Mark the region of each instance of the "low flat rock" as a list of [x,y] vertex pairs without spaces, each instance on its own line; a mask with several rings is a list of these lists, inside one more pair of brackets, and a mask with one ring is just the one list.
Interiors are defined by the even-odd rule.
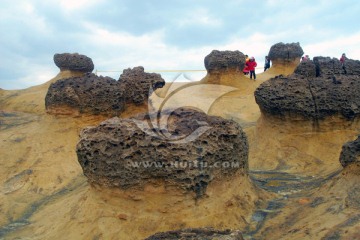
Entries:
[[240,231],[222,230],[218,230],[206,228],[190,228],[188,229],[184,229],[173,231],[172,231],[157,233],[145,239],[146,240],[242,240],[244,239]]

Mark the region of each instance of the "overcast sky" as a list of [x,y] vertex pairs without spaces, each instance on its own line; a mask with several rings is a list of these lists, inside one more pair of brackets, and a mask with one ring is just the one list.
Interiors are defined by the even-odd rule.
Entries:
[[[320,56],[340,57],[343,51],[351,58],[360,60],[360,28],[359,22],[360,0],[327,0],[321,1],[299,0],[277,0],[255,1],[230,0],[226,1],[204,0],[147,0],[141,1],[125,0],[0,0],[0,89],[20,89],[46,82],[60,72],[53,62],[54,53],[77,52],[91,57],[97,70],[120,70],[141,65],[147,70],[194,69],[204,69],[203,58],[214,49],[223,50],[237,50],[255,57],[260,65],[272,45],[278,42],[299,42],[309,57]],[[118,78],[120,73],[105,73],[100,74]]]

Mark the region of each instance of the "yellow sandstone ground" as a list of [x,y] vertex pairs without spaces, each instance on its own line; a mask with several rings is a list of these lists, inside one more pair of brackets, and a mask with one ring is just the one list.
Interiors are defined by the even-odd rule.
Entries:
[[[358,236],[359,228],[350,224],[343,224],[349,217],[356,217],[356,206],[346,207],[346,200],[349,196],[348,192],[359,182],[359,176],[345,172],[313,188],[303,190],[303,194],[289,198],[284,197],[284,193],[275,194],[256,187],[248,176],[240,176],[230,181],[211,183],[207,191],[207,197],[197,201],[180,191],[165,189],[162,184],[148,186],[144,191],[124,191],[91,187],[87,182],[77,161],[75,150],[79,132],[83,127],[100,123],[106,118],[100,116],[58,117],[46,114],[44,103],[45,96],[50,83],[66,76],[74,76],[80,73],[61,72],[57,77],[44,84],[23,90],[11,91],[0,90],[0,153],[0,238],[13,239],[142,239],[156,232],[182,228],[210,226],[221,229],[229,228],[242,230],[246,229],[258,239],[315,239],[336,234],[351,236]],[[210,114],[232,119],[239,123],[247,133],[250,145],[249,165],[252,172],[269,171],[276,171],[314,178],[323,177],[342,169],[338,160],[343,142],[355,139],[357,134],[358,124],[344,130],[334,129],[319,131],[309,128],[305,131],[301,125],[273,121],[261,116],[253,94],[258,85],[276,75],[292,73],[297,64],[282,65],[274,63],[273,67],[264,73],[258,75],[256,82],[237,72],[231,72],[217,79],[207,75],[201,82],[189,84],[178,83],[168,84],[163,89],[159,89],[151,98],[154,108],[181,106],[191,106],[196,107]],[[254,210],[266,208],[266,202],[281,197],[284,206],[258,228],[253,216]],[[275,180],[267,183],[268,188],[278,184]],[[134,109],[129,109],[122,116],[132,115]],[[343,209],[327,210],[337,204]],[[314,204],[314,200],[320,201],[323,197],[321,204]],[[333,233],[329,230],[338,229]]]

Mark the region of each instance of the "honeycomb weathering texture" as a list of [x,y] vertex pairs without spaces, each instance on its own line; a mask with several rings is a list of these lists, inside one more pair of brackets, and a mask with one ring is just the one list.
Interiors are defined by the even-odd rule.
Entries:
[[92,72],[94,68],[94,65],[92,59],[84,55],[83,55],[76,53],[71,54],[69,53],[64,53],[62,54],[55,54],[54,57],[54,62],[56,66],[60,68],[61,71],[66,70],[76,71],[85,72]]
[[286,59],[290,60],[291,59],[300,58],[304,53],[299,43],[283,43],[282,42],[272,45],[269,51],[268,56],[270,60],[282,59]]
[[204,61],[205,67],[208,72],[220,72],[225,71],[231,69],[236,69],[241,70],[244,68],[245,64],[245,56],[242,52],[238,51],[223,51],[213,50],[212,52],[205,57]]
[[50,85],[45,100],[45,104],[46,108],[49,113],[57,114],[63,108],[70,108],[80,113],[97,114],[112,116],[117,116],[125,110],[127,104],[132,104],[137,105],[146,104],[149,97],[149,91],[163,87],[165,83],[160,74],[152,73],[145,73],[143,67],[136,67],[132,69],[125,69],[123,73],[118,81],[109,77],[98,76],[88,72],[84,76],[61,79]]
[[[167,128],[152,126],[148,128],[154,134],[149,134],[140,129],[133,119],[121,119],[116,117],[105,121],[96,127],[88,127],[81,132],[80,140],[77,146],[78,159],[89,182],[108,187],[117,187],[123,189],[134,187],[142,187],[153,180],[163,180],[166,185],[178,187],[182,189],[195,192],[197,196],[201,196],[205,193],[207,185],[215,179],[221,179],[238,174],[246,174],[248,167],[248,144],[246,135],[238,124],[234,121],[212,116],[190,109],[181,108],[174,112],[170,111],[162,115],[169,118]],[[173,136],[196,134],[193,141],[178,143],[163,137],[158,136],[165,132],[169,133]],[[150,115],[139,115],[136,120],[145,119],[145,124]],[[208,127],[205,132],[199,134],[196,130],[204,126]]]
[[360,78],[358,74],[360,67],[360,62],[353,60],[347,60],[343,69],[339,60],[335,59],[320,57],[315,57],[313,61],[302,62],[295,71],[295,73],[287,77],[280,76],[271,79],[261,84],[255,92],[255,99],[262,112],[267,114],[280,116],[291,115],[303,116],[306,119],[318,120],[333,115],[341,115],[347,119],[352,119],[360,114],[360,95],[358,94],[360,90]]

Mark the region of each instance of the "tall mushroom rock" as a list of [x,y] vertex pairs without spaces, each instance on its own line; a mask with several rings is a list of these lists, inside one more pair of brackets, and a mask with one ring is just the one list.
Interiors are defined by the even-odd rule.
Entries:
[[280,42],[280,43],[275,44],[271,47],[269,51],[268,56],[272,63],[272,67],[269,69],[267,73],[271,73],[287,75],[293,73],[294,70],[300,62],[300,58],[304,53],[299,43],[284,43]]
[[246,84],[244,74],[243,76],[242,71],[245,65],[245,56],[242,52],[238,51],[222,51],[214,50],[204,58],[204,64],[207,71],[207,75],[199,83],[211,84],[228,85],[226,86],[242,87]]

